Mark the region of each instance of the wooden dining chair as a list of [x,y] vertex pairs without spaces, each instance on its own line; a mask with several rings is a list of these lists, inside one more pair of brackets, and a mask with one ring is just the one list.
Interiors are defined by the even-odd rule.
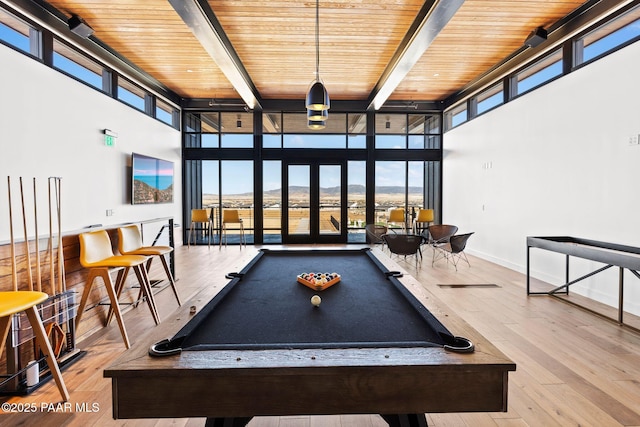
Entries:
[[64,401],[69,401],[69,394],[61,374],[55,355],[48,338],[40,316],[38,310],[37,305],[47,300],[49,297],[46,293],[34,291],[2,291],[0,294],[0,356],[2,353],[6,343],[8,334],[11,328],[13,316],[21,312],[25,312],[30,323],[38,344],[44,354],[46,361],[52,376]]

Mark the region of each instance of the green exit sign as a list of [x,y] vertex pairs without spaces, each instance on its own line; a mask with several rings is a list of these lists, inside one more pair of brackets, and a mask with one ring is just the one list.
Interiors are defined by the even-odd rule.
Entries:
[[104,132],[104,142],[105,146],[112,147],[116,145],[117,135],[116,133],[108,129],[104,129],[103,134]]

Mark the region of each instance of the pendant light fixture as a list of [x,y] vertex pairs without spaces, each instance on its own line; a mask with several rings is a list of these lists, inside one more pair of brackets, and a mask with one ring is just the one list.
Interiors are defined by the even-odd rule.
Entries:
[[328,110],[307,110],[307,116],[308,120],[321,121],[326,121],[328,118]]
[[327,126],[326,125],[325,121],[319,120],[321,121],[309,120],[308,121],[308,128],[314,130],[318,130],[323,129]]
[[308,126],[312,129],[319,129],[324,128],[324,122],[320,128],[317,122],[323,122],[328,119],[328,110],[330,107],[330,102],[328,93],[319,75],[319,0],[316,0],[316,19],[315,34],[316,56],[316,64],[315,79],[311,84],[306,97],[306,107],[308,111],[308,117],[309,121]]

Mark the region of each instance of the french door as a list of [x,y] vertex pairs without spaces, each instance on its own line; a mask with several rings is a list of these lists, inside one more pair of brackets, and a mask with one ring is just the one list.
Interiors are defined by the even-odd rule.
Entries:
[[282,221],[283,243],[347,243],[347,213],[345,201],[347,192],[346,179],[346,168],[344,162],[308,161],[297,162],[293,161],[288,161],[283,164],[283,211]]

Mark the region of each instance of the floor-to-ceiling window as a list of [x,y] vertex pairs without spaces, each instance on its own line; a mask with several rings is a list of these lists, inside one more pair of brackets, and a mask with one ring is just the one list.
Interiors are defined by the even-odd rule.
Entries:
[[262,162],[263,168],[262,192],[263,206],[263,241],[266,243],[282,243],[282,237],[281,228],[282,220],[282,193],[281,189],[282,181],[282,175],[281,171],[282,165],[282,160],[268,160]]
[[348,242],[364,242],[365,238],[363,230],[366,225],[366,161],[360,160],[352,160],[347,162],[347,172],[348,186],[347,190],[348,218]]
[[[222,232],[222,224],[225,210],[237,210],[241,220],[248,243],[254,243],[255,211],[253,136],[253,113],[203,112],[185,114],[184,143],[185,161],[184,168],[185,188],[184,199],[185,230],[187,229],[191,209],[208,208],[212,226],[213,242],[219,244]],[[240,242],[240,228],[238,223],[227,225],[226,241],[231,244]]]
[[407,201],[406,168],[406,161],[376,161],[375,166],[375,220],[376,224],[385,225],[388,221],[391,210],[398,208],[405,208]]
[[439,218],[440,200],[440,181],[441,115],[434,114],[378,113],[376,117],[375,128],[375,148],[374,152],[375,164],[375,224],[383,225],[387,223],[391,210],[401,208],[405,211],[404,222],[409,227],[420,208],[433,208]]
[[[307,128],[306,114],[285,112],[190,112],[184,114],[185,227],[191,209],[204,207],[210,209],[215,243],[220,238],[222,213],[226,208],[239,210],[250,243],[366,243],[365,226],[370,223],[386,224],[389,209],[400,207],[405,209],[408,224],[416,210],[425,207],[440,211],[441,113],[364,113],[332,112],[325,128],[313,131]],[[231,232],[229,244],[239,242],[239,236]]]

